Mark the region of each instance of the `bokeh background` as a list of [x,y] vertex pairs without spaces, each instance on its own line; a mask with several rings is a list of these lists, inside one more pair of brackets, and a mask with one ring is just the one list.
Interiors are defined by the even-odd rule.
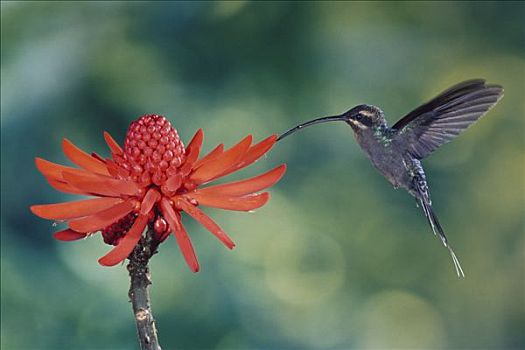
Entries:
[[344,124],[322,125],[304,131],[280,143],[264,158],[238,176],[247,177],[286,161],[288,168],[285,178],[273,188],[270,203],[254,213],[207,211],[234,238],[238,248],[229,252],[202,227],[184,218],[202,264],[202,272],[193,275],[186,267],[173,238],[164,243],[152,262],[153,282],[151,294],[161,342],[165,349],[252,349],[469,348],[515,349],[525,347],[524,268],[525,157],[524,103],[525,5],[519,2],[321,3],[236,2],[80,2],[2,2],[1,13],[1,349],[137,349],[133,317],[127,297],[128,278],[125,266],[102,268],[96,260],[109,249],[99,237],[68,243],[54,241],[51,233],[60,228],[29,213],[30,204],[57,202],[73,198],[52,190],[32,164],[35,156],[67,164],[59,143],[66,136],[84,149],[108,155],[101,133],[106,130],[122,143],[128,124],[143,113],[159,113],[170,119],[186,143],[200,126],[205,130],[205,151],[224,141],[229,146],[252,132],[257,140],[314,117],[342,112],[359,103],[380,105],[391,122],[454,83],[480,76],[505,87],[505,98],[480,122],[424,161],[436,209],[468,276],[458,280],[448,254],[431,231],[413,199],[401,189],[396,191],[372,168]]

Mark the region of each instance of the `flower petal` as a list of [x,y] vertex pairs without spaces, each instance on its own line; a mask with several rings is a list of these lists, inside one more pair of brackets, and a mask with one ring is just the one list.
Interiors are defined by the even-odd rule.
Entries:
[[209,187],[196,189],[195,193],[199,195],[210,195],[214,196],[219,195],[242,196],[260,191],[273,185],[281,179],[286,170],[286,165],[283,164],[267,172],[257,176],[247,179],[235,182],[211,186]]
[[119,242],[117,246],[104,256],[98,260],[101,265],[106,266],[113,266],[119,263],[127,258],[131,253],[139,241],[141,237],[148,222],[148,218],[147,215],[139,215],[127,233],[123,237]]
[[110,149],[111,153],[114,154],[120,155],[123,153],[122,149],[119,144],[115,141],[109,133],[105,131],[104,134],[104,138],[107,144]]
[[61,192],[73,194],[88,195],[92,195],[88,192],[80,190],[73,186],[72,186],[67,183],[56,180],[50,179],[51,178],[46,178],[48,182],[52,187]]
[[186,262],[190,269],[194,272],[199,272],[199,264],[193,247],[190,239],[185,229],[180,220],[180,216],[175,211],[172,206],[166,198],[163,198],[160,205],[163,216],[168,223],[176,239],[178,245],[183,255]]
[[68,139],[64,138],[62,142],[62,146],[65,154],[71,161],[80,167],[92,172],[103,175],[110,175],[105,164],[97,159],[88,154],[81,150],[72,143]]
[[88,233],[89,232],[95,232],[104,228],[116,222],[134,210],[136,202],[129,200],[115,205],[105,210],[99,212],[95,214],[78,219],[73,220],[69,222],[69,228],[75,231]]
[[209,217],[201,210],[195,206],[191,204],[184,199],[181,198],[177,200],[177,204],[188,214],[201,224],[213,234],[225,245],[232,250],[235,245],[228,235]]
[[212,180],[220,175],[238,162],[244,155],[250,146],[252,139],[252,135],[249,135],[237,144],[214,159],[208,161],[203,164],[190,175],[190,180],[197,184],[201,184]]
[[253,194],[240,197],[224,195],[211,195],[194,193],[187,196],[196,200],[200,205],[228,210],[245,211],[254,210],[261,207],[266,204],[270,197],[268,191],[260,194]]
[[159,192],[155,189],[154,188],[150,188],[147,192],[142,201],[141,206],[140,213],[143,215],[147,215],[152,209],[156,202],[160,200],[161,196]]
[[167,179],[164,185],[168,191],[172,191],[173,192],[180,188],[180,187],[182,183],[182,177],[180,173],[178,173],[174,175]]
[[184,176],[190,173],[196,160],[198,159],[203,140],[203,133],[202,129],[199,129],[194,136],[186,149],[186,158],[184,164],[180,167],[179,172]]
[[47,178],[56,180],[63,181],[62,172],[67,171],[74,174],[86,176],[97,176],[91,173],[84,170],[74,168],[61,165],[36,157],[35,162],[37,169]]
[[66,180],[68,184],[80,190],[97,195],[102,196],[117,197],[120,195],[118,191],[111,186],[110,179],[101,179],[94,177],[87,177],[79,175],[65,171],[62,176]]
[[116,190],[119,194],[124,195],[128,195],[133,196],[137,195],[140,189],[140,188],[134,181],[121,179],[120,180],[114,179],[108,179],[110,180],[106,180],[110,185],[112,189]]
[[214,159],[218,156],[223,153],[224,149],[224,145],[222,143],[218,145],[215,148],[205,156],[202,158],[196,161],[193,166],[193,169],[196,169],[206,162],[210,160]]
[[199,271],[200,267],[193,246],[189,237],[184,227],[181,222],[180,228],[177,230],[173,230],[173,233],[176,239],[178,245],[190,270],[195,273]]
[[82,200],[78,201],[43,205],[34,205],[30,207],[31,211],[36,215],[42,218],[55,220],[59,220],[75,218],[91,215],[111,207],[119,203],[123,202],[123,200],[119,198],[114,198],[107,197],[103,198],[98,198]]
[[199,150],[199,152],[202,145],[203,139],[203,131],[202,129],[198,129],[186,148],[187,151],[193,149],[191,148],[195,148]]
[[271,149],[276,142],[277,138],[277,135],[271,135],[271,136],[263,140],[257,144],[251,147],[237,164],[236,164],[231,168],[224,172],[221,176],[224,176],[231,173],[241,169],[253,163]]
[[129,174],[129,171],[123,168],[116,164],[113,160],[107,158],[106,163],[108,170],[112,177],[117,178],[124,178],[122,179],[128,178]]
[[135,195],[138,193],[139,189],[138,185],[132,181],[120,179],[120,180],[109,178],[78,175],[68,172],[63,172],[63,178],[71,185],[81,190],[105,196]]
[[92,152],[91,155],[94,158],[105,164],[106,164],[106,160],[97,153],[96,152]]
[[58,240],[65,241],[72,241],[82,239],[86,237],[87,236],[85,233],[81,233],[68,229],[57,232],[55,233],[54,234],[54,238]]

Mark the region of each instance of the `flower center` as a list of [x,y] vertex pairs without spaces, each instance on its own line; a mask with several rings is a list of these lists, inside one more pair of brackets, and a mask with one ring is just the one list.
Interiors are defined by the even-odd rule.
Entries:
[[136,182],[145,187],[152,183],[159,186],[168,178],[178,172],[178,169],[184,161],[185,148],[176,131],[168,120],[162,116],[158,115],[144,115],[137,120],[132,122],[128,130],[124,145],[124,156],[116,161],[119,165],[131,173],[131,178]]

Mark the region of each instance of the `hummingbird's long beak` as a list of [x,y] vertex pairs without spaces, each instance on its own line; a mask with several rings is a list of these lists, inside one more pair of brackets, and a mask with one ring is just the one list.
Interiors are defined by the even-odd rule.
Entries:
[[296,126],[288,130],[282,134],[277,138],[277,141],[279,141],[293,133],[302,129],[309,126],[321,123],[323,123],[335,121],[347,121],[349,120],[345,112],[345,114],[338,115],[334,116],[328,116],[315,119],[309,121]]

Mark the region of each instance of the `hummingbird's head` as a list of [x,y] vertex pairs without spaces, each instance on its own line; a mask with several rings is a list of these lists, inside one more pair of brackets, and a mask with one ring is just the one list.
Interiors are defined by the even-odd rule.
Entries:
[[344,121],[350,125],[355,133],[357,133],[372,129],[375,127],[386,127],[386,121],[383,112],[377,107],[369,105],[359,105],[342,114],[317,118],[298,125],[290,129],[278,137],[277,140],[281,140],[289,135],[307,127],[317,124],[338,121]]
[[356,131],[369,129],[375,126],[381,126],[386,125],[386,121],[383,113],[380,109],[376,107],[371,105],[367,105],[363,104],[355,107],[343,114],[347,123]]

